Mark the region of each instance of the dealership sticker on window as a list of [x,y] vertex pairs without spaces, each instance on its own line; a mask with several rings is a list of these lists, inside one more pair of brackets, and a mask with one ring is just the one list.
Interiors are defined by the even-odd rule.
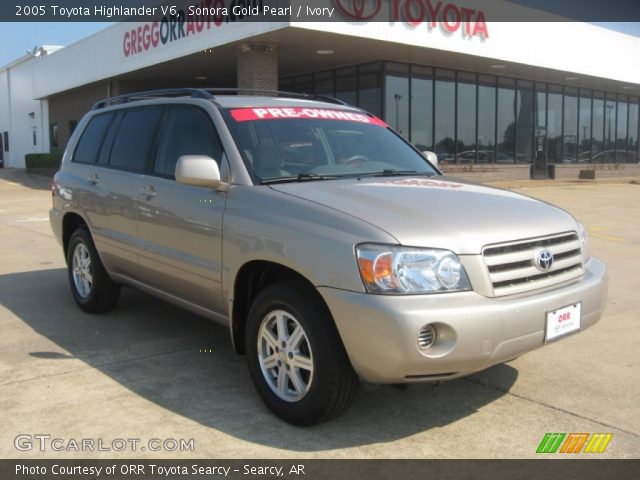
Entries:
[[238,122],[273,119],[310,119],[341,120],[374,125],[387,128],[387,124],[375,116],[370,116],[366,114],[342,110],[292,107],[265,108],[251,108],[235,109],[231,110],[232,117]]

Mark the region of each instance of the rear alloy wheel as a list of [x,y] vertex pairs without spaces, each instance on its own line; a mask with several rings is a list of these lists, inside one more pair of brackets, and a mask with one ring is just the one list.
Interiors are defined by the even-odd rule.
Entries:
[[257,295],[251,307],[248,317],[245,344],[252,379],[260,396],[271,411],[289,423],[301,426],[312,425],[335,418],[347,409],[353,401],[359,383],[350,363],[328,309],[314,290],[293,281],[283,281],[268,286]]
[[75,302],[84,310],[91,313],[103,312],[112,309],[118,302],[120,291],[120,286],[112,281],[101,262],[90,235],[86,229],[80,227],[72,234],[67,251],[67,259],[69,283]]

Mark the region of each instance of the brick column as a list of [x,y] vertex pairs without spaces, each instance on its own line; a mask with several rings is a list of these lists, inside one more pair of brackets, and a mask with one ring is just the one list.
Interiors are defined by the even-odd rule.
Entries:
[[278,59],[275,45],[255,44],[242,44],[239,50],[237,60],[237,86],[241,89],[251,89],[274,90],[278,90]]

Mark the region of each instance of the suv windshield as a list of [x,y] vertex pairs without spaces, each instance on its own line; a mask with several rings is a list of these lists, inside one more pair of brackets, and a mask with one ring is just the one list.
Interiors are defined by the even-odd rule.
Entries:
[[261,183],[288,181],[337,178],[348,176],[410,174],[436,175],[436,171],[422,156],[378,119],[363,113],[333,109],[309,108],[265,108],[252,108],[229,109],[225,112],[228,123],[238,142],[240,150],[248,167]]

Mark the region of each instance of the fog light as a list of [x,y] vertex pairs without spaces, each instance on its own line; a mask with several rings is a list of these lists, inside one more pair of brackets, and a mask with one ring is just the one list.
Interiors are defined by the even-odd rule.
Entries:
[[434,343],[436,339],[437,333],[435,327],[429,324],[424,326],[419,332],[417,342],[418,340],[418,345],[421,350],[425,350],[431,347]]

